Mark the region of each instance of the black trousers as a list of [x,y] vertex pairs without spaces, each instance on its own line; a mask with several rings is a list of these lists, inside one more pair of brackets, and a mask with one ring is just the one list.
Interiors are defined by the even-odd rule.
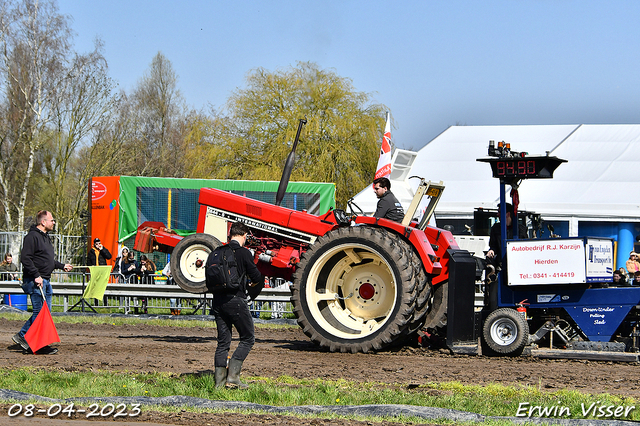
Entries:
[[242,362],[245,360],[253,346],[255,341],[253,319],[246,301],[238,296],[235,296],[230,299],[218,304],[214,303],[213,310],[216,320],[218,335],[218,339],[214,362],[215,367],[227,367],[227,358],[232,339],[232,327],[234,325],[239,334],[240,341],[238,346],[231,357]]

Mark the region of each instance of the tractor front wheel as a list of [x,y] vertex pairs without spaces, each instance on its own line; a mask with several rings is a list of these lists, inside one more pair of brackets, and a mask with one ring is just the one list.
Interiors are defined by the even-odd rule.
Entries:
[[175,282],[184,290],[193,293],[207,293],[205,278],[205,267],[206,261],[210,253],[221,244],[219,240],[210,234],[193,234],[184,238],[177,244],[172,253],[170,266],[172,275]]

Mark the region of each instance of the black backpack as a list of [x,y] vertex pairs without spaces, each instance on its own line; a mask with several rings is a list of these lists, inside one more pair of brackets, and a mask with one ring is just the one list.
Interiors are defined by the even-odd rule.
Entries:
[[235,251],[227,244],[214,249],[209,255],[207,259],[205,270],[206,285],[208,290],[213,293],[232,293],[237,292],[243,287],[242,282],[244,275],[240,276],[238,272],[237,263],[235,257]]

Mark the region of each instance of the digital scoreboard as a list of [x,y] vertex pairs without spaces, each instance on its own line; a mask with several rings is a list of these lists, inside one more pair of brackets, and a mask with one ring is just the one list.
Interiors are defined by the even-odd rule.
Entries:
[[560,159],[556,157],[548,156],[510,156],[506,157],[480,158],[477,161],[490,163],[494,178],[508,179],[530,179],[553,178],[553,173],[558,166],[567,160]]

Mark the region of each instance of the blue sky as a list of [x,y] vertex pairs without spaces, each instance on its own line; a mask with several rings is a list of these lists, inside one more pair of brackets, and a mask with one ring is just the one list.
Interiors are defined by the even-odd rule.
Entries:
[[483,1],[312,1],[264,0],[260,1],[176,0],[58,0],[60,13],[72,16],[76,50],[83,52],[90,50],[96,37],[103,39],[111,76],[129,92],[147,70],[154,55],[160,50],[172,63],[179,77],[178,86],[188,104],[198,110],[210,104],[220,110],[233,89],[243,87],[247,73],[258,66],[273,71],[294,65],[299,61],[311,61],[352,80],[356,90],[373,94],[374,102],[387,105],[393,117],[392,140],[397,147],[417,150],[451,125],[570,124],[640,124],[640,1],[539,0]]

